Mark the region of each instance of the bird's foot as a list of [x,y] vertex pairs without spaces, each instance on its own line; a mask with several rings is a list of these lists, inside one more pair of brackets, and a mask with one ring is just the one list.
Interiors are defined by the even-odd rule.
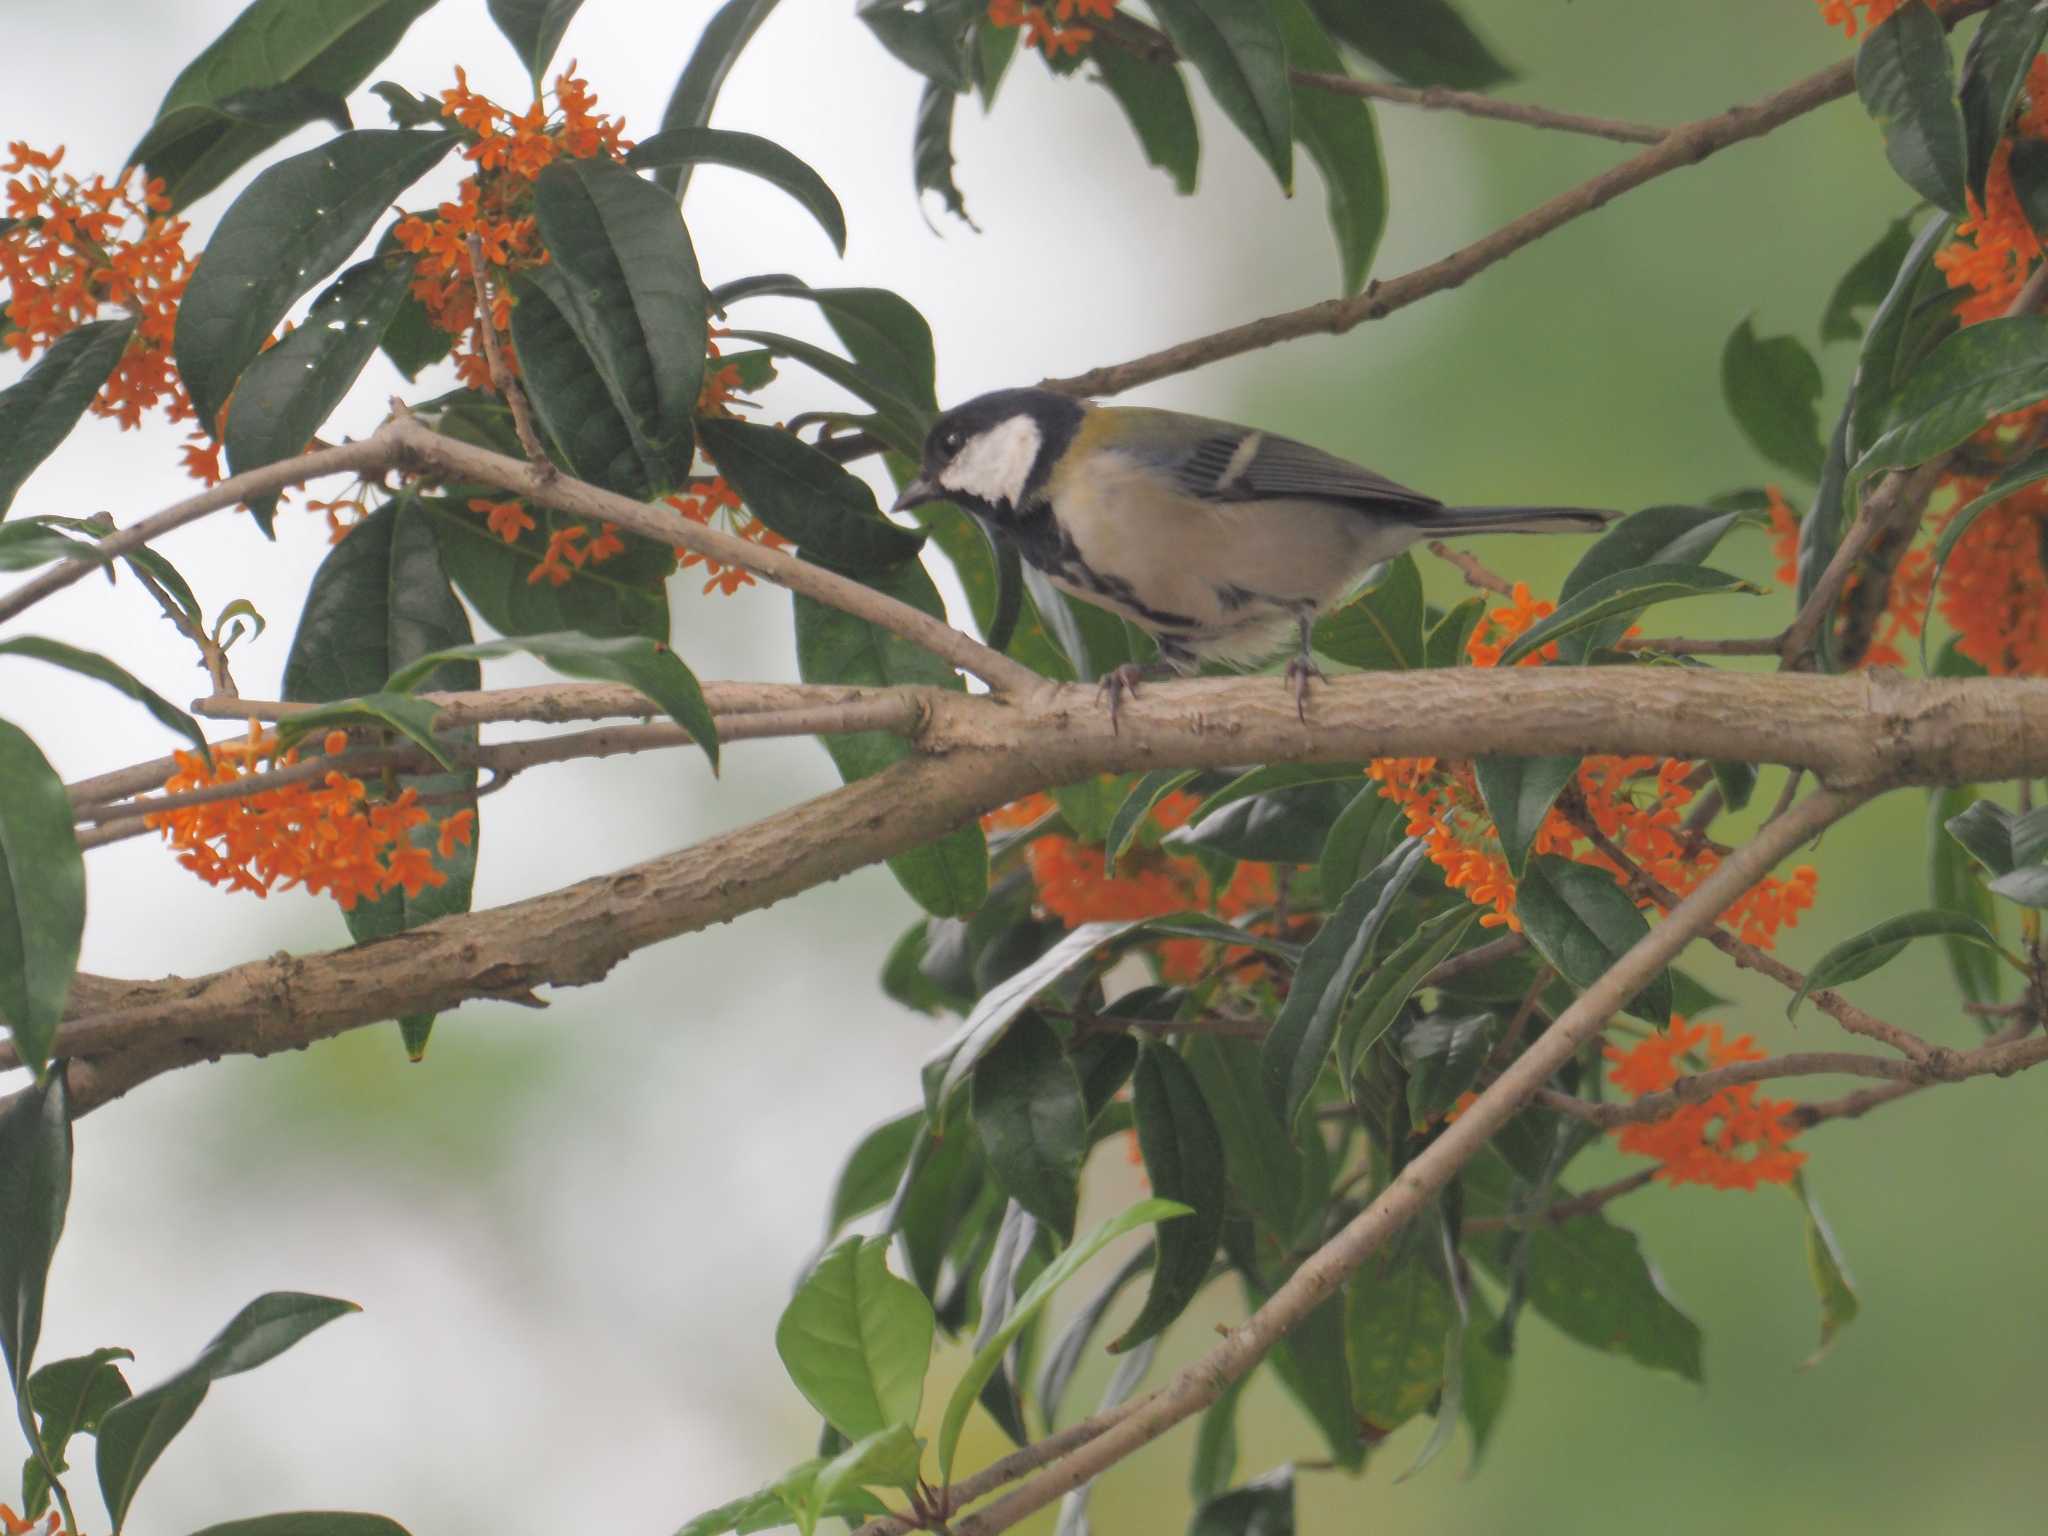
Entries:
[[1106,697],[1113,734],[1117,731],[1122,699],[1127,694],[1134,698],[1138,695],[1140,682],[1153,680],[1170,674],[1170,670],[1156,665],[1143,665],[1133,662],[1126,662],[1106,673],[1098,683],[1098,698]]
[[1289,660],[1283,676],[1292,688],[1297,705],[1298,718],[1305,724],[1309,678],[1313,677],[1327,684],[1328,679],[1311,654],[1304,652],[1296,655]]

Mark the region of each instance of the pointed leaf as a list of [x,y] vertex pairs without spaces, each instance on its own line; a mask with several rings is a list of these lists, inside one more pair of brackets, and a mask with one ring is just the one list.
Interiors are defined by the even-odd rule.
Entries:
[[0,642],[0,655],[18,655],[48,663],[107,684],[143,706],[158,721],[189,741],[202,756],[208,755],[207,740],[194,718],[142,683],[124,668],[102,655],[43,637],[23,636]]
[[41,519],[23,519],[13,523],[0,524],[0,571],[13,572],[30,569],[59,560],[89,557],[93,552],[91,543],[65,535]]
[[[1601,579],[1655,565],[1700,565],[1739,518],[1736,512],[1706,506],[1660,505],[1640,510],[1617,521],[1589,547],[1560,586],[1559,603],[1567,602]],[[1631,621],[1626,615],[1569,637],[1560,647],[1561,655],[1574,662],[1582,662],[1591,651],[1611,645],[1621,637]]]
[[945,209],[971,228],[975,227],[965,211],[964,198],[954,177],[955,160],[951,142],[957,93],[936,82],[928,82],[921,97],[913,134],[913,184],[918,195],[930,192],[938,195]]
[[[1549,854],[1534,858],[1518,887],[1516,905],[1526,937],[1572,987],[1582,990],[1591,986],[1650,930],[1642,913],[1608,873]],[[1667,1024],[1672,1013],[1669,972],[1661,970],[1623,1008],[1659,1029]]]
[[1821,341],[1858,341],[1865,332],[1855,313],[1860,308],[1874,309],[1884,300],[1912,245],[1911,219],[1902,217],[1889,224],[1880,239],[1855,262],[1833,290],[1819,325]]
[[1524,873],[1531,848],[1560,792],[1575,779],[1581,760],[1573,755],[1528,758],[1483,757],[1473,760],[1474,775],[1488,814],[1493,818],[1508,866],[1517,879]]
[[1965,214],[1968,173],[1963,113],[1958,103],[1946,29],[1929,6],[1907,3],[1870,31],[1858,51],[1855,70],[1859,96],[1884,136],[1886,155],[1896,172],[1919,196],[1958,216]]
[[[1908,376],[1892,400],[1881,432],[1854,464],[1858,482],[1879,470],[1919,465],[1957,445],[1996,418],[2048,397],[2048,317],[2032,315],[1986,320],[1950,335]],[[1910,14],[1925,7],[1906,7],[1896,15]]]
[[1472,1439],[1472,1457],[1466,1476],[1477,1472],[1505,1404],[1511,1380],[1513,1359],[1498,1336],[1499,1320],[1477,1287],[1471,1287],[1468,1295],[1469,1315],[1466,1326],[1461,1412]]
[[[1930,589],[1932,597],[1938,597],[1945,568],[1955,549],[1982,513],[2026,486],[2048,477],[2048,449],[2027,455],[2003,470],[1985,491],[1954,511],[1943,527],[1935,543]],[[1927,636],[1923,627],[1922,652],[1924,665]]]
[[[0,1346],[17,1399],[27,1392],[42,1320],[48,1269],[64,1226],[71,1188],[73,1144],[66,1077],[61,1071],[12,1095],[0,1108],[0,1235]],[[26,1425],[28,1408],[24,1402],[20,1409]]]
[[1140,1148],[1151,1187],[1161,1197],[1188,1207],[1191,1215],[1163,1226],[1157,1236],[1151,1284],[1139,1315],[1108,1348],[1119,1354],[1159,1335],[1189,1306],[1209,1276],[1225,1212],[1226,1173],[1223,1141],[1196,1077],[1177,1051],[1152,1039],[1143,1042],[1133,1081],[1135,1117]]
[[728,284],[713,294],[715,303],[732,304],[755,297],[792,297],[815,304],[861,370],[889,393],[890,400],[914,407],[921,421],[936,413],[934,342],[930,326],[917,308],[892,290],[868,287],[813,287],[792,276],[781,274],[746,280],[743,292]]
[[670,128],[639,142],[627,156],[626,165],[636,171],[709,163],[746,171],[787,193],[807,210],[826,232],[840,255],[844,256],[847,236],[845,217],[840,202],[824,179],[807,163],[775,142],[757,135],[695,126]]
[[860,0],[855,12],[887,50],[937,86],[955,94],[967,91],[972,83],[966,51],[966,30],[954,16],[949,16],[944,7],[928,4],[914,11],[907,0]]
[[1388,562],[1382,574],[1356,598],[1318,621],[1312,633],[1315,651],[1350,666],[1373,670],[1412,669],[1424,666],[1423,628],[1425,609],[1419,569],[1411,555],[1405,553]]
[[288,747],[302,740],[336,729],[368,728],[394,731],[420,748],[445,769],[454,770],[448,746],[434,731],[440,707],[400,693],[378,692],[336,701],[291,715],[277,725],[280,742]]
[[1149,1246],[1135,1253],[1074,1315],[1047,1354],[1035,1387],[1040,1411],[1049,1429],[1058,1423],[1065,1395],[1074,1375],[1089,1355],[1089,1344],[1115,1300],[1134,1279],[1152,1269],[1155,1250]]
[[[1978,880],[1963,845],[1948,833],[1946,824],[1958,819],[1976,792],[1970,786],[1957,786],[1930,792],[1927,829],[1930,899],[1935,907],[1972,917],[1998,939],[1997,903]],[[2003,973],[1997,954],[1956,935],[1941,936],[1951,974],[1966,1000],[1982,1004],[2001,1002]]]
[[1558,606],[1551,615],[1531,626],[1507,646],[1496,664],[1506,667],[1549,644],[1611,620],[1632,620],[1649,606],[1681,598],[1739,592],[1752,594],[1761,590],[1748,581],[1702,566],[1664,563],[1620,571],[1591,583]]
[[545,71],[553,57],[569,24],[582,4],[582,0],[489,0],[488,8],[492,19],[527,69],[537,98],[541,93]]
[[1994,876],[2007,874],[2020,862],[2015,849],[2015,832],[2021,817],[1985,798],[1973,800],[1966,809],[1947,818],[1945,822],[1946,831]]
[[[1946,295],[1946,279],[1933,264],[1934,253],[1949,241],[1956,220],[1946,215],[1929,220],[1915,236],[1865,330],[1853,383],[1853,392],[1844,414],[1851,429],[1847,446],[1851,460],[1877,438],[1894,397],[1917,355],[1913,342],[1923,315],[1923,302],[1931,286]],[[1838,486],[1834,501],[1816,504],[1828,508],[1830,529],[1840,522],[1843,510]],[[1937,313],[1948,306],[1936,304]]]
[[2030,864],[2018,868],[1989,882],[1987,889],[1993,894],[2031,908],[2048,907],[2048,865]]
[[1986,195],[1986,177],[1995,147],[2007,134],[2031,65],[2048,35],[2048,6],[2037,0],[2009,0],[1993,6],[1967,48],[1958,94],[1966,133],[1969,190],[1982,202]]
[[1384,1267],[1371,1263],[1350,1277],[1345,1286],[1345,1338],[1354,1407],[1373,1435],[1390,1432],[1429,1408],[1444,1388],[1449,1360],[1449,1340],[1462,1323],[1449,1285],[1424,1255],[1412,1252]]
[[19,489],[35,468],[69,436],[120,360],[137,324],[133,317],[86,323],[60,337],[20,380],[0,393],[0,518],[4,518]]
[[1196,121],[1179,65],[1147,58],[1112,41],[1098,39],[1090,46],[1089,55],[1097,67],[1099,79],[1117,101],[1136,134],[1147,161],[1168,173],[1180,195],[1190,195],[1195,190],[1200,148]]
[[73,831],[71,807],[61,779],[24,731],[0,719],[0,821],[0,1022],[5,1022],[23,1066],[41,1075],[76,971],[85,914],[86,892],[82,854]]
[[931,1305],[916,1287],[888,1272],[888,1239],[849,1237],[832,1248],[812,1271],[782,1314],[776,1330],[776,1348],[796,1385],[817,1411],[854,1441],[917,1417],[935,1324]]
[[894,378],[879,377],[864,366],[807,341],[776,332],[734,328],[728,335],[766,348],[775,355],[799,361],[856,396],[878,413],[872,429],[897,451],[909,455],[917,455],[932,411],[898,392],[900,386]]
[[1860,1311],[1860,1303],[1831,1228],[1801,1176],[1795,1178],[1792,1188],[1804,1212],[1805,1245],[1809,1270],[1820,1305],[1820,1337],[1814,1352],[1800,1365],[1803,1370],[1818,1364],[1831,1350],[1841,1329],[1853,1321]]
[[922,1445],[909,1423],[898,1423],[859,1439],[818,1471],[813,1494],[821,1509],[829,1509],[844,1496],[866,1485],[908,1490],[917,1482]]
[[827,1237],[835,1235],[846,1222],[888,1203],[899,1182],[913,1145],[924,1130],[923,1111],[913,1110],[881,1124],[868,1133],[849,1156],[837,1182],[828,1215]]
[[1432,1016],[1418,1021],[1403,1031],[1399,1040],[1400,1055],[1408,1071],[1407,1097],[1410,1122],[1419,1127],[1431,1123],[1450,1109],[1461,1095],[1472,1088],[1492,1046],[1490,1013],[1459,1017]]
[[[707,125],[721,87],[742,50],[775,6],[778,0],[727,0],[705,25],[696,47],[681,74],[667,104],[660,125],[662,130]],[[686,191],[693,167],[686,163],[657,172],[655,181],[680,201]]]
[[1366,1446],[1352,1402],[1346,1349],[1344,1297],[1336,1293],[1321,1303],[1281,1338],[1270,1357],[1281,1385],[1320,1432],[1333,1460],[1347,1471],[1355,1471],[1364,1464]]
[[1874,972],[1902,952],[1911,939],[1943,934],[1998,950],[1996,939],[1977,918],[1949,910],[1923,909],[1886,920],[1829,949],[1808,971],[1804,982],[1787,1005],[1787,1018],[1794,1016],[1800,1003],[1814,990],[1832,988]]
[[1428,920],[1373,969],[1347,1007],[1340,1026],[1337,1047],[1339,1070],[1347,1081],[1358,1071],[1365,1052],[1386,1033],[1426,977],[1456,949],[1480,914],[1475,906],[1448,911]]
[[1449,0],[1313,0],[1331,34],[1401,80],[1420,86],[1438,85],[1467,90],[1482,90],[1514,80],[1515,74],[1472,30]]
[[[1388,207],[1386,168],[1369,101],[1297,84],[1291,88],[1294,135],[1318,166],[1325,186],[1330,225],[1338,243],[1342,292],[1353,295],[1363,287],[1386,226]],[[1283,33],[1290,68],[1339,75],[1347,73],[1341,56],[1305,0],[1270,0]]]
[[1113,869],[1143,829],[1157,805],[1169,795],[1179,790],[1196,776],[1195,770],[1158,770],[1144,775],[1131,784],[1112,816],[1103,843],[1106,868]]
[[39,1438],[60,1472],[63,1468],[64,1451],[75,1434],[94,1432],[105,1413],[132,1394],[116,1361],[133,1359],[132,1351],[122,1348],[104,1348],[85,1355],[52,1362],[37,1369],[27,1382],[29,1399],[39,1419]]
[[468,508],[470,493],[447,497],[415,497],[414,504],[429,517],[445,571],[490,627],[508,636],[573,630],[592,635],[639,635],[665,642],[671,627],[664,580],[675,568],[673,552],[628,536],[626,553],[606,562],[573,569],[568,583],[529,580],[541,561],[550,533],[579,519],[553,516],[532,508],[538,526],[510,545],[489,529],[483,516]]
[[1302,1161],[1287,1128],[1259,1088],[1259,1051],[1254,1041],[1199,1034],[1189,1042],[1185,1058],[1216,1124],[1223,1146],[1230,1181],[1242,1200],[1275,1237],[1288,1242],[1295,1236],[1302,1217]]
[[1822,381],[1818,364],[1794,336],[1759,339],[1750,316],[1730,333],[1721,358],[1722,389],[1728,408],[1753,448],[1766,459],[1811,483],[1819,480],[1824,458],[1817,410]]
[[1081,1168],[1088,1146],[1088,1120],[1080,1081],[1051,1027],[1035,1014],[1026,1014],[976,1063],[971,1076],[971,1118],[998,1187],[1065,1243],[1072,1238]]
[[745,502],[750,513],[797,546],[805,557],[845,573],[858,575],[887,570],[914,559],[924,543],[922,536],[892,524],[882,515],[871,488],[824,453],[784,430],[753,422],[708,417],[701,425],[704,451]]
[[1236,0],[1159,0],[1151,9],[1179,51],[1202,76],[1218,105],[1273,170],[1284,191],[1293,191],[1293,113],[1286,41],[1278,22],[1265,5],[1245,5]]

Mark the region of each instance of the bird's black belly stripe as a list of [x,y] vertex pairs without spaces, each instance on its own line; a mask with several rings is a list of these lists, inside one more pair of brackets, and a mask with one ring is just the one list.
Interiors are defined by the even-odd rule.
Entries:
[[1091,591],[1125,608],[1147,627],[1201,633],[1204,626],[1192,616],[1155,608],[1140,600],[1131,584],[1123,578],[1096,571],[1083,560],[1075,542],[1058,521],[1048,503],[992,526],[1014,544],[1022,558],[1048,575]]

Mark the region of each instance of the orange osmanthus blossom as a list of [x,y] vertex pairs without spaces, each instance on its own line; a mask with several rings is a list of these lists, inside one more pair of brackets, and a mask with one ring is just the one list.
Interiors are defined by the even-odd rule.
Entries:
[[1860,26],[1875,26],[1886,20],[1905,3],[1917,3],[1917,0],[1815,0],[1826,25],[1838,27],[1849,37],[1855,37]]
[[[1658,1160],[1654,1177],[1672,1186],[1695,1183],[1721,1189],[1753,1189],[1765,1183],[1789,1183],[1806,1160],[1804,1153],[1786,1148],[1798,1130],[1785,1119],[1793,1103],[1760,1098],[1753,1083],[1724,1088],[1700,1103],[1683,1105],[1659,1121],[1616,1127],[1613,1132],[1622,1151]],[[1669,1089],[1681,1076],[1698,1069],[1683,1064],[1688,1053],[1703,1053],[1708,1068],[1766,1059],[1748,1034],[1728,1039],[1719,1025],[1699,1025],[1673,1014],[1668,1029],[1652,1034],[1629,1049],[1611,1044],[1603,1049],[1615,1084],[1637,1098]]]
[[1116,13],[1116,0],[1048,0],[1044,3],[1034,3],[1030,0],[990,0],[987,15],[993,26],[1023,29],[1025,46],[1035,48],[1049,58],[1061,53],[1076,55],[1095,37],[1095,31],[1082,18],[1110,20]]
[[60,1526],[60,1518],[56,1510],[51,1510],[42,1522],[24,1518],[16,1513],[10,1506],[0,1502],[0,1536],[54,1536]]

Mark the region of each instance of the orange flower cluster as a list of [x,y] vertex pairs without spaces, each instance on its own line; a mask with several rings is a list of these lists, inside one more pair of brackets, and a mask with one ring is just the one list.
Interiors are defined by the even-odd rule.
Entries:
[[[1375,759],[1366,770],[1384,796],[1405,808],[1409,835],[1424,837],[1427,856],[1443,871],[1448,885],[1482,908],[1481,926],[1521,929],[1515,910],[1516,887],[1469,764],[1420,759]],[[1718,854],[1684,832],[1681,813],[1693,797],[1690,761],[1642,756],[1592,756],[1581,762],[1574,785],[1586,813],[1603,835],[1643,871],[1683,897],[1719,864]],[[1747,943],[1772,948],[1779,928],[1796,926],[1799,911],[1812,907],[1817,871],[1801,865],[1787,881],[1768,875],[1722,914]],[[1550,604],[1533,600],[1525,586],[1516,584],[1509,606],[1489,612],[1467,644],[1474,665],[1495,666],[1509,641],[1552,610]],[[1538,831],[1531,852],[1563,856],[1624,878],[1623,871],[1555,807]],[[1531,664],[1556,653],[1545,646],[1523,660]]]
[[1854,38],[1860,25],[1876,26],[1890,17],[1907,0],[1815,0],[1825,24],[1840,28],[1847,37]]
[[1076,17],[1092,17],[1106,22],[1114,17],[1117,0],[1052,0],[1051,5],[1023,0],[990,0],[987,17],[994,26],[1024,29],[1026,46],[1037,49],[1049,58],[1061,53],[1076,55],[1096,36],[1093,28],[1076,21]]
[[[1806,1160],[1804,1153],[1786,1148],[1798,1131],[1784,1119],[1792,1103],[1759,1098],[1753,1083],[1722,1089],[1701,1103],[1684,1105],[1662,1120],[1619,1127],[1614,1132],[1621,1150],[1658,1160],[1655,1177],[1673,1186],[1689,1183],[1752,1190],[1764,1183],[1789,1183]],[[1683,1057],[1702,1048],[1708,1065],[1716,1067],[1766,1058],[1749,1035],[1726,1039],[1719,1025],[1695,1025],[1674,1014],[1668,1030],[1652,1035],[1627,1051],[1609,1044],[1603,1053],[1613,1064],[1612,1081],[1636,1098],[1669,1089],[1685,1072]],[[1744,1147],[1753,1149],[1749,1156],[1737,1155]]]
[[[1173,856],[1156,846],[1157,835],[1184,825],[1202,803],[1198,796],[1176,792],[1160,799],[1150,818],[1152,835],[1131,846],[1114,874],[1108,869],[1105,850],[1061,833],[1035,838],[1024,852],[1043,909],[1072,928],[1091,921],[1126,921],[1205,909],[1229,920],[1272,905],[1277,890],[1272,865],[1240,862],[1220,891],[1195,859]],[[1162,977],[1169,982],[1186,985],[1201,977],[1215,946],[1200,939],[1166,939],[1154,946]],[[1034,824],[1057,808],[1050,795],[1034,794],[990,814],[983,824],[992,829],[1013,829]],[[1251,953],[1231,948],[1224,957],[1231,963]]]
[[[161,405],[168,421],[193,421],[196,413],[171,356],[177,308],[197,262],[182,247],[188,223],[171,218],[161,178],[132,186],[139,173],[132,169],[113,183],[98,175],[86,182],[59,169],[65,151],[42,153],[21,142],[11,142],[0,174],[6,175],[5,218],[14,222],[0,227],[1,341],[25,361],[110,307],[136,316],[136,331],[90,410],[134,429],[145,412]],[[210,484],[219,482],[218,447],[202,431],[182,450],[188,472]]]
[[51,1510],[42,1524],[17,1515],[7,1504],[0,1504],[0,1536],[31,1536],[40,1531],[45,1536],[54,1536],[60,1525],[60,1518],[57,1511]]
[[[587,565],[599,565],[623,552],[626,547],[615,523],[603,522],[598,536],[585,546],[590,531],[585,523],[572,523],[552,532],[541,560],[526,576],[527,585],[536,585],[544,580],[557,587],[567,584],[575,572]],[[517,543],[521,535],[537,526],[518,498],[496,501],[485,498],[472,498],[468,504],[469,510],[485,514],[488,529],[507,543]]]
[[[789,542],[743,509],[740,497],[721,476],[695,483],[691,492],[668,495],[664,501],[691,521],[708,526],[716,518],[731,534],[769,549],[787,549]],[[719,561],[678,547],[675,551],[681,569],[703,564],[708,576],[702,591],[707,595],[715,589],[729,595],[756,582],[754,576],[739,567],[722,565]]]
[[[331,770],[322,782],[300,781],[246,796],[217,800],[148,815],[144,821],[180,850],[179,862],[210,884],[267,895],[272,888],[297,886],[332,896],[343,909],[401,888],[410,896],[447,882],[430,849],[415,843],[410,833],[433,820],[411,787],[387,801],[370,801],[361,781]],[[169,795],[236,783],[265,763],[282,768],[297,761],[296,749],[280,751],[275,737],[255,735],[247,742],[215,746],[212,770],[197,754],[176,752],[177,769],[164,784]],[[436,847],[444,861],[473,837],[475,811],[463,809],[440,820]],[[329,734],[324,745],[331,756],[347,746],[345,732]]]
[[[557,158],[622,157],[628,146],[621,122],[598,113],[588,85],[569,72],[556,77],[552,113],[542,98],[517,114],[470,90],[464,71],[457,67],[457,86],[442,93],[443,112],[472,137],[463,154],[479,168],[462,184],[456,201],[441,203],[435,217],[410,216],[399,223],[394,238],[417,258],[413,292],[440,328],[459,338],[455,365],[464,385],[479,392],[491,389],[488,363],[476,314],[476,284],[466,243],[473,233],[478,239],[489,271],[493,327],[501,333],[508,329],[511,303],[507,280],[511,273],[545,263],[532,210],[533,180]],[[507,341],[501,345],[509,368],[516,372],[516,360]]]

